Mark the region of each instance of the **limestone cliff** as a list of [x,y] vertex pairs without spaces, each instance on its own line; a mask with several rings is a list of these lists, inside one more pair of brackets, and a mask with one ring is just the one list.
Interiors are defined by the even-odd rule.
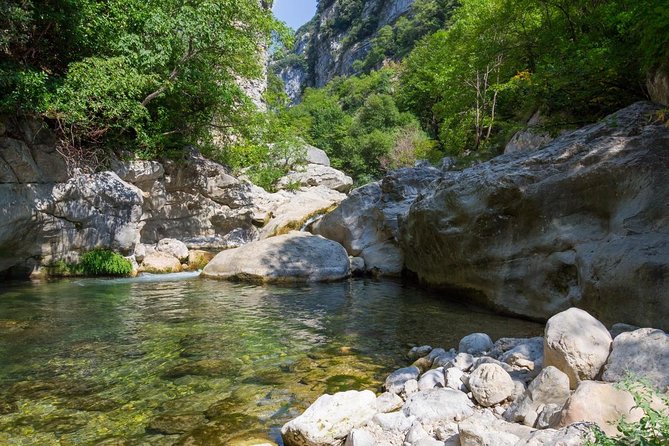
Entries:
[[387,25],[392,25],[399,18],[410,13],[414,0],[356,0],[352,1],[336,0],[320,1],[316,16],[307,24],[298,30],[294,50],[289,56],[275,64],[274,69],[286,86],[287,95],[294,101],[300,96],[304,87],[322,87],[335,77],[355,74],[354,62],[364,59],[370,52],[373,40],[380,29]]

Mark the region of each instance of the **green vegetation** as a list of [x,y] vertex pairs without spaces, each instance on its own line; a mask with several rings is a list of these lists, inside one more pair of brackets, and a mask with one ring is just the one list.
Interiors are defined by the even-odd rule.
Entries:
[[174,0],[62,0],[47,2],[28,0],[6,0],[0,7],[0,112],[38,114],[47,118],[60,133],[64,152],[113,148],[130,149],[143,158],[161,156],[190,144],[210,146],[215,132],[221,140],[255,132],[245,123],[252,122],[255,109],[237,85],[236,79],[260,77],[261,68],[258,57],[253,57],[277,24],[256,0],[196,0],[185,2]]
[[49,276],[55,277],[98,276],[120,277],[132,275],[133,267],[131,262],[120,254],[104,249],[95,249],[82,255],[78,263],[69,263],[63,260],[60,260],[46,266],[46,271]]
[[[434,160],[442,156],[452,156],[462,164],[477,162],[499,154],[514,133],[524,128],[530,117],[538,110],[544,118],[543,129],[553,134],[591,122],[646,96],[644,86],[647,75],[669,59],[669,8],[660,0],[589,2],[574,0],[416,0],[410,14],[379,30],[367,27],[362,17],[354,13],[362,9],[362,1],[342,1],[332,19],[320,27],[321,39],[347,32],[343,47],[373,35],[372,49],[365,59],[356,62],[355,68],[363,74],[345,79],[336,79],[320,90],[307,89],[300,105],[280,114],[284,123],[296,134],[327,152],[334,166],[350,174],[360,183],[376,178],[386,170],[412,164],[418,158]],[[333,2],[321,1],[319,12]]]
[[[643,411],[644,415],[638,422],[632,423],[621,420],[616,426],[620,434],[613,438],[608,437],[598,428],[594,428],[595,442],[589,442],[587,446],[664,446],[669,444],[669,415],[666,411],[669,406],[669,396],[657,392],[649,385],[637,382],[627,381],[621,386],[631,392],[635,400],[637,407]],[[664,404],[665,412],[658,409]]]
[[91,276],[127,276],[131,274],[133,270],[132,263],[121,255],[111,251],[103,249],[96,249],[82,255],[78,266],[84,275]]

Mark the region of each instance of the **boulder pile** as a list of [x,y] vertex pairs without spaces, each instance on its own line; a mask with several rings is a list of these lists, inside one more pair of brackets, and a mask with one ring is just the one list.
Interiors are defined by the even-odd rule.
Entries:
[[[364,446],[382,445],[395,446],[579,446],[593,439],[593,428],[597,426],[608,435],[617,435],[616,423],[621,420],[636,422],[643,416],[631,393],[618,383],[630,372],[636,379],[644,379],[662,393],[666,392],[669,381],[669,335],[660,330],[630,327],[613,337],[599,321],[583,310],[571,308],[549,319],[543,338],[502,338],[493,343],[486,334],[476,333],[463,338],[457,350],[422,346],[411,349],[407,356],[414,364],[389,374],[384,385],[385,392],[375,398],[371,391],[351,391],[322,396],[302,415],[283,426],[282,435],[287,446],[318,446],[331,445]],[[660,410],[669,411],[658,402]]]

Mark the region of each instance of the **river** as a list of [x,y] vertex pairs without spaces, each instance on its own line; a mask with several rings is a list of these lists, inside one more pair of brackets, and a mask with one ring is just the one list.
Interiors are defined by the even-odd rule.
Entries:
[[504,336],[527,337],[541,334],[543,325],[495,315],[476,307],[456,302],[444,295],[399,282],[356,279],[339,283],[286,287],[237,284],[199,279],[193,274],[120,279],[77,279],[48,282],[0,284],[0,445],[244,445],[280,441],[279,429],[287,420],[298,415],[322,393],[365,388],[378,391],[387,373],[408,363],[404,356],[413,345],[455,347],[464,335],[481,330],[495,339]]

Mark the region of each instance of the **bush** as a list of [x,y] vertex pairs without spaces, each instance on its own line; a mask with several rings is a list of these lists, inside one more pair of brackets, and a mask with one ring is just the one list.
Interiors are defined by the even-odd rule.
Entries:
[[[633,395],[637,407],[641,409],[644,413],[643,417],[637,423],[630,423],[622,420],[618,422],[617,427],[620,434],[613,438],[606,436],[597,426],[593,430],[595,442],[587,442],[587,446],[666,446],[669,442],[669,396],[665,394],[659,394],[648,384],[641,382],[634,382],[629,379],[620,385]],[[658,405],[664,405],[665,411],[658,410]]]
[[103,249],[96,249],[82,255],[79,265],[81,272],[86,275],[93,276],[126,276],[131,275],[133,270],[132,263],[121,255],[111,251]]

